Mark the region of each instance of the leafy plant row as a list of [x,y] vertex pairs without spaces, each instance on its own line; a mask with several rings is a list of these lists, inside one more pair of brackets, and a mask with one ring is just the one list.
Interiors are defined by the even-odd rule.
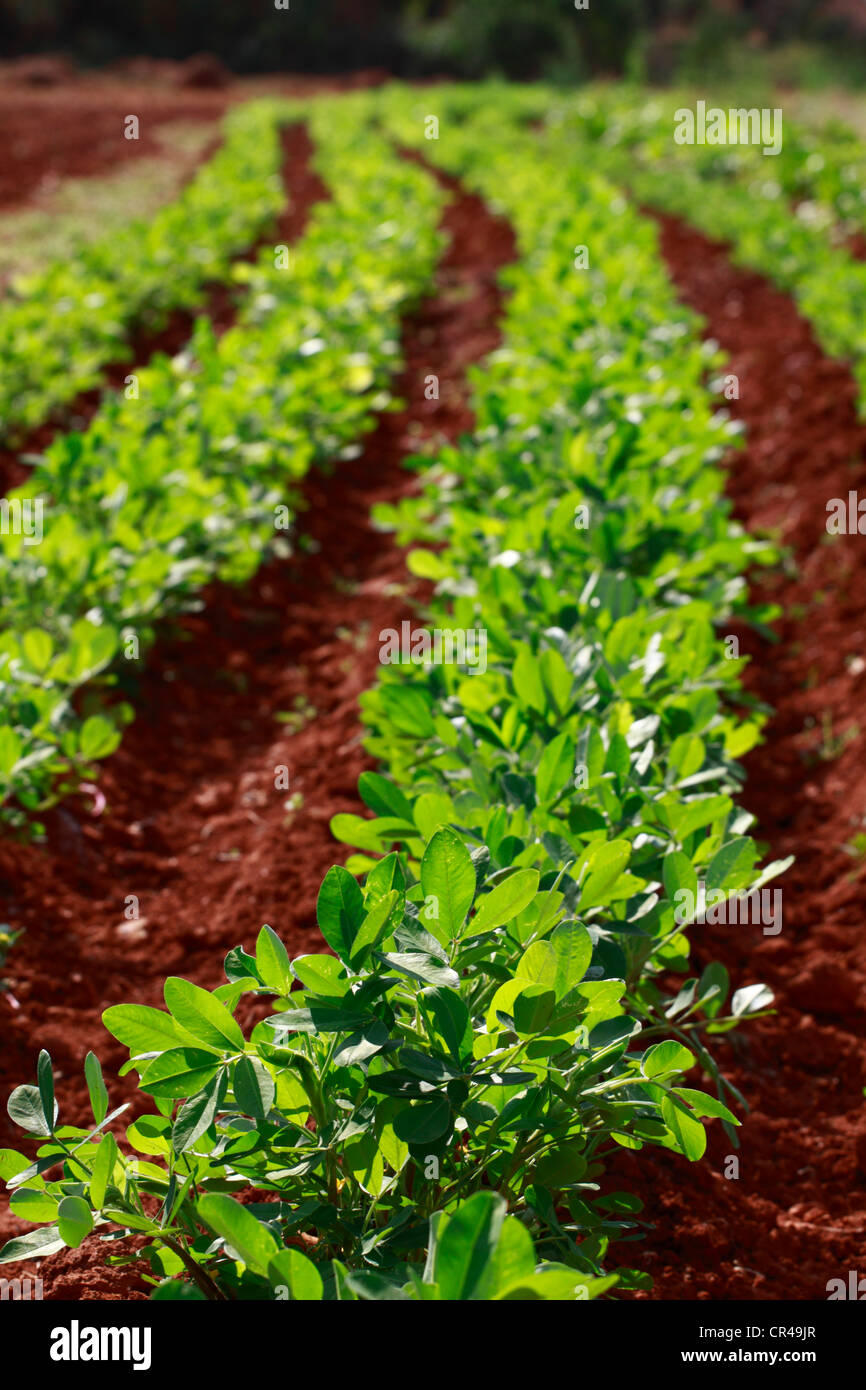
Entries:
[[[540,885],[562,893],[561,910],[587,925],[594,956],[581,990],[599,990],[599,1024],[627,1010],[636,1043],[667,1028],[682,1042],[734,1026],[737,1017],[770,1001],[761,985],[737,992],[729,1019],[719,1022],[728,982],[718,966],[669,995],[658,987],[663,972],[688,970],[688,940],[675,916],[673,899],[683,888],[696,897],[698,877],[721,898],[753,888],[783,870],[779,863],[756,875],[757,848],[744,832],[751,822],[731,800],[741,778],[734,760],[754,742],[760,721],[732,717],[728,701],[741,667],[717,633],[734,606],[742,611],[741,570],[772,555],[731,522],[715,463],[729,431],[702,383],[708,357],[695,338],[697,320],[677,305],[660,265],[655,233],[607,184],[585,176],[582,152],[556,136],[519,145],[502,112],[504,93],[456,132],[446,96],[440,90],[437,159],[508,214],[518,232],[522,261],[504,277],[513,290],[504,346],[475,377],[476,436],[441,454],[422,497],[376,511],[403,543],[421,539],[436,546],[410,554],[410,568],[438,583],[430,627],[487,634],[487,670],[388,665],[377,690],[364,698],[369,747],[391,771],[399,792],[368,783],[361,791],[375,818],[336,817],[337,836],[371,853],[398,838],[423,884],[424,842],[449,825],[486,861],[492,885],[540,872]],[[489,1027],[530,984],[540,936],[555,947],[559,927],[530,911],[511,928],[501,957],[492,938],[484,946]],[[705,1142],[699,1124],[688,1137],[661,1096],[647,1137],[699,1158]],[[424,126],[415,99],[396,95],[389,119],[402,140],[417,143]],[[698,1059],[725,1100],[727,1084],[704,1047]],[[571,256],[578,241],[591,249],[591,270],[577,272]],[[607,1139],[639,1147],[644,1134],[621,1135],[611,1115]],[[626,1120],[648,1116],[635,1089]],[[614,1064],[612,1086],[628,1088],[630,1077]],[[527,946],[533,965],[515,960],[515,941]],[[370,861],[360,854],[348,866],[361,871]]]
[[[625,86],[606,86],[582,92],[573,106],[587,134],[609,146],[630,149],[643,161],[660,168],[676,161],[699,171],[702,178],[727,182],[735,179],[756,185],[762,196],[795,201],[799,219],[821,227],[838,239],[846,232],[866,229],[866,148],[858,135],[838,118],[827,119],[816,129],[793,117],[782,104],[782,147],[772,157],[764,156],[762,143],[681,145],[673,141],[677,110],[696,108],[696,92],[648,93]],[[705,99],[705,108],[728,111],[744,104],[721,99]]]
[[223,144],[176,199],[156,213],[150,222],[138,221],[92,244],[77,247],[74,258],[57,261],[36,272],[14,278],[0,308],[0,416],[4,431],[36,425],[53,409],[100,382],[105,364],[129,357],[127,338],[132,323],[159,329],[172,309],[196,307],[206,282],[226,279],[232,258],[245,250],[276,216],[284,201],[277,107],[270,101],[245,103],[225,117]]
[[[32,815],[116,747],[130,710],[124,703],[106,706],[105,687],[116,683],[118,670],[145,653],[156,619],[190,607],[210,579],[243,582],[274,547],[288,553],[294,484],[311,466],[357,448],[357,440],[391,399],[386,386],[399,361],[399,310],[428,283],[439,243],[435,217],[442,198],[429,176],[401,160],[373,129],[359,130],[360,111],[348,103],[332,116],[313,104],[310,117],[321,175],[334,186],[334,201],[319,203],[308,230],[287,261],[282,249],[263,251],[257,263],[241,267],[248,294],[236,325],[217,340],[207,319],[199,319],[187,351],[172,359],[161,356],[139,374],[139,395],[110,394],[86,431],[57,437],[24,486],[10,494],[11,506],[33,520],[42,506],[41,543],[24,530],[0,536],[0,800],[6,818]],[[274,104],[269,123],[297,118],[297,107]]]
[[[676,151],[666,106],[647,102],[644,93],[618,94],[608,115],[605,97],[562,104],[553,116],[568,142],[579,140],[589,165],[623,184],[638,201],[682,216],[711,237],[730,242],[734,261],[759,271],[793,296],[827,353],[849,362],[858,383],[861,414],[866,412],[866,358],[861,327],[866,313],[866,265],[833,239],[836,216],[851,212],[840,185],[852,166],[859,181],[862,162],[854,166],[832,162],[827,143],[811,167],[813,200],[795,208],[790,199],[800,196],[811,164],[799,162],[799,152],[808,138],[795,135],[790,149],[777,159],[729,148],[685,146]],[[786,142],[792,136],[786,123]]]
[[[431,623],[487,632],[487,671],[416,665],[387,667],[364,708],[383,773],[364,773],[359,788],[373,818],[337,817],[333,831],[364,852],[324,877],[316,917],[329,951],[290,959],[276,932],[263,926],[252,953],[240,945],[225,958],[226,983],[210,992],[178,977],[165,982],[165,1011],[121,1003],[103,1015],[156,1108],[126,1129],[134,1159],[104,1129],[114,1118],[96,1057],[86,1061],[95,1125],[87,1130],[58,1124],[49,1055],[41,1054],[36,1085],[18,1087],[9,1104],[13,1120],[41,1139],[35,1163],[10,1150],[1,1157],[16,1212],[48,1225],[5,1246],[3,1261],[77,1244],[88,1235],[140,1231],[156,1297],[393,1300],[582,1299],[648,1282],[608,1252],[640,1236],[640,1201],[616,1187],[616,1154],[654,1144],[700,1159],[708,1118],[734,1129],[737,1095],[710,1053],[711,1042],[772,1002],[763,985],[731,988],[721,965],[688,976],[689,922],[676,917],[675,894],[704,882],[725,896],[771,877],[734,802],[742,778],[735,759],[758,738],[760,718],[734,714],[740,662],[727,660],[716,625],[746,615],[743,569],[772,555],[742,533],[721,496],[720,457],[733,435],[702,381],[717,359],[699,342],[697,319],[677,304],[662,271],[655,232],[607,182],[584,172],[579,152],[521,130],[525,109],[506,94],[437,88],[438,160],[513,218],[522,260],[504,276],[510,289],[503,345],[473,377],[477,429],[427,472],[421,497],[378,513],[405,540],[421,540],[412,568],[437,580]],[[367,99],[394,138],[422,148],[424,108],[398,88]],[[271,1013],[246,1033],[234,1015],[244,994],[271,998]],[[576,239],[594,246],[592,272],[574,269]],[[588,503],[589,526],[574,524]]]

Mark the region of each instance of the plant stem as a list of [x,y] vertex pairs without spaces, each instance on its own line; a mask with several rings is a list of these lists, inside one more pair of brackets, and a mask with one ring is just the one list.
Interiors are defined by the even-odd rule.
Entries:
[[181,1260],[190,1277],[204,1294],[209,1301],[228,1301],[228,1297],[200,1265],[193,1259],[182,1245],[170,1238],[162,1237],[164,1242]]

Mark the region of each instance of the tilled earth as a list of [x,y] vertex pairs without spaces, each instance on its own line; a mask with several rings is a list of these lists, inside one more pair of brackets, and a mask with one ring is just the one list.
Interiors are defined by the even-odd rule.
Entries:
[[708,334],[724,348],[741,394],[728,407],[747,427],[747,447],[732,458],[728,486],[738,516],[749,528],[777,530],[791,554],[783,571],[754,584],[753,596],[782,606],[775,645],[740,630],[741,651],[750,655],[745,688],[775,709],[764,744],[747,757],[744,801],[772,858],[796,855],[796,863],[780,881],[784,925],[778,935],[764,935],[762,926],[705,926],[691,931],[697,966],[719,958],[739,984],[762,979],[777,993],[777,1016],[742,1029],[730,1049],[725,1071],[752,1107],[740,1132],[739,1179],[724,1177],[729,1144],[719,1126],[710,1125],[710,1161],[695,1165],[650,1148],[626,1159],[621,1171],[639,1182],[654,1231],[637,1261],[656,1278],[656,1297],[716,1299],[825,1299],[828,1279],[847,1276],[866,1252],[866,938],[863,931],[866,860],[853,843],[866,826],[866,731],[861,726],[866,677],[866,603],[862,536],[827,536],[827,502],[863,485],[864,425],[857,420],[855,383],[846,365],[827,359],[789,298],[759,276],[732,266],[727,250],[673,217],[659,216],[663,253],[682,298],[705,316]]

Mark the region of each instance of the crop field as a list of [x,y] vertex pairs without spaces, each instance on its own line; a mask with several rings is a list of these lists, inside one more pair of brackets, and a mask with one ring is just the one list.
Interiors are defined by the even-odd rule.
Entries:
[[818,1301],[866,1297],[866,1020],[866,770],[863,539],[866,529],[866,136],[796,99],[751,112],[705,94],[610,82],[279,83],[260,80],[176,102],[105,86],[49,160],[37,93],[24,102],[28,164],[56,170],[38,192],[21,169],[0,162],[0,1001],[2,1287],[29,1281],[47,1301]]

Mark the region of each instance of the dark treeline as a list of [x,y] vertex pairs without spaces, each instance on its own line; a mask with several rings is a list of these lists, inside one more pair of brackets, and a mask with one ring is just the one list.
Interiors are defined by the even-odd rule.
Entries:
[[734,71],[739,62],[761,55],[779,81],[809,74],[858,78],[866,66],[866,5],[863,0],[341,0],[339,0],[0,0],[0,42],[4,58],[49,51],[65,53],[85,65],[100,65],[135,55],[177,60],[204,51],[216,54],[237,73],[285,70],[316,73],[378,68],[409,77],[442,72],[471,78],[494,72],[514,78],[570,78],[608,74],[667,80]]

